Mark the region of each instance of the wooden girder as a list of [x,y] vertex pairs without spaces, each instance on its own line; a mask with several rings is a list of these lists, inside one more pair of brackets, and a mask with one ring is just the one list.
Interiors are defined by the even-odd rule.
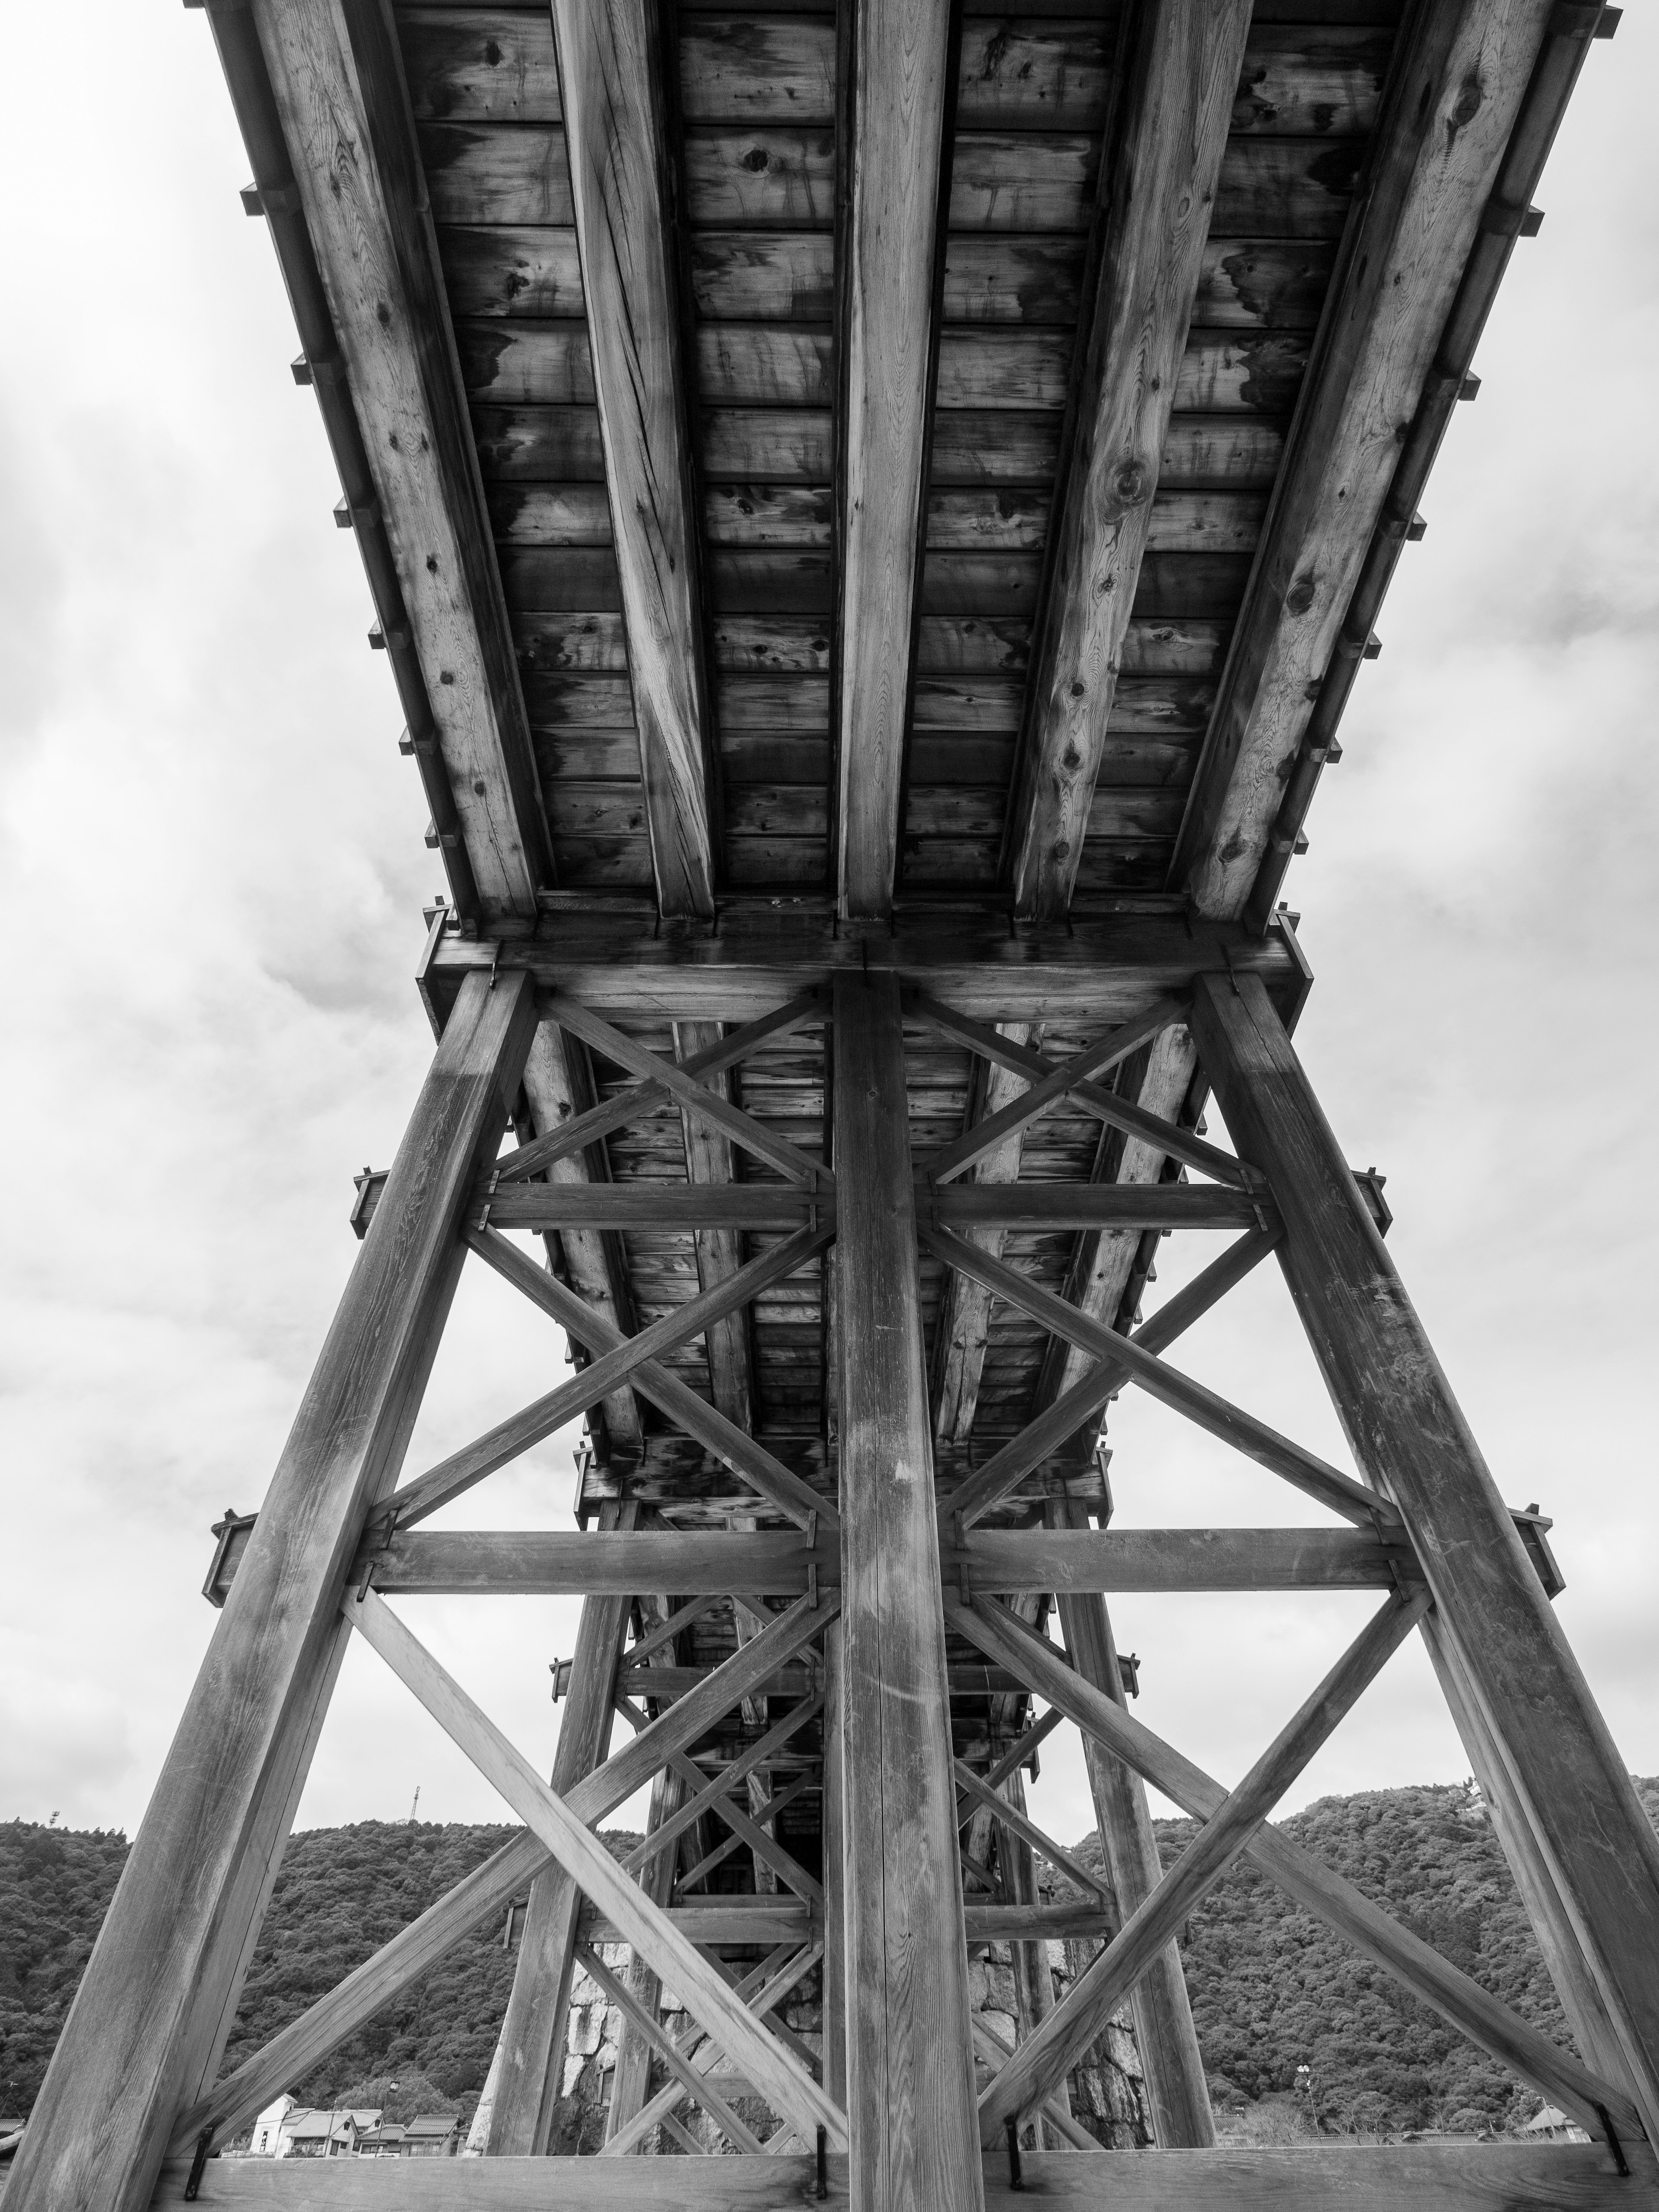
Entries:
[[1061,916],[1071,904],[1140,570],[1221,161],[1230,130],[1251,9],[1246,0],[1151,0],[1136,12],[1126,76],[1103,165],[1092,285],[1079,343],[1070,450],[1050,538],[1048,572],[1007,820],[1002,872],[1021,914]]
[[1170,878],[1208,916],[1237,917],[1249,900],[1295,759],[1334,660],[1362,652],[1366,639],[1342,634],[1364,558],[1382,520],[1404,447],[1423,408],[1437,410],[1464,371],[1439,364],[1439,350],[1554,14],[1551,0],[1432,0],[1414,15],[1389,74],[1367,174],[1346,235],[1185,813]]

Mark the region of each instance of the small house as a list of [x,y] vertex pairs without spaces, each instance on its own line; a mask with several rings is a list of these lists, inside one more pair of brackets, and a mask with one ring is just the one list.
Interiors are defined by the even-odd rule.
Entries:
[[407,2130],[400,2124],[384,2121],[363,2132],[359,2142],[358,2155],[364,2157],[402,2156]]
[[289,2144],[286,2154],[299,2157],[338,2157],[356,2154],[362,2131],[356,2115],[348,2111],[303,2111],[294,2112],[283,2124],[283,2134]]
[[458,2154],[460,2139],[460,2122],[459,2115],[428,2115],[417,2118],[407,2125],[402,2154],[407,2157],[453,2157]]

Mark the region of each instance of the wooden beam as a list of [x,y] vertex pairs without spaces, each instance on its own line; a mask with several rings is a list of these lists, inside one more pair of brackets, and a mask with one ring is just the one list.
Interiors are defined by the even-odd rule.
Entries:
[[[1202,2057],[1178,1948],[1172,1941],[1152,1956],[1132,1990],[1131,2005],[1156,2142],[1164,2149],[1210,2147],[1215,2142],[1215,2129]],[[1162,1881],[1161,1856],[1141,1775],[1085,1732],[1083,1753],[1103,1852],[1110,1876],[1120,1925],[1132,1918]],[[1121,1710],[1127,1702],[1109,1611],[1100,1597],[1066,1593],[1058,1596],[1061,1625],[1072,1663],[1086,1682]],[[1073,1545],[1085,1540],[1084,1510],[1066,1498],[1054,1498],[1044,1509],[1051,1529]]]
[[348,1618],[570,1874],[574,1882],[602,1909],[635,1948],[648,1954],[690,2010],[774,2108],[808,2133],[823,2124],[837,2148],[847,2143],[845,2117],[795,2059],[761,2027],[702,1955],[632,1883],[575,1812],[550,1789],[374,1592],[348,1598]]
[[[582,1122],[593,1103],[592,1072],[585,1047],[551,1023],[540,1023],[525,1065],[524,1087],[537,1137],[510,1159],[556,1139],[562,1130]],[[635,1334],[636,1324],[622,1237],[602,1228],[572,1227],[559,1229],[556,1249],[573,1290],[623,1337]],[[608,1186],[611,1170],[604,1144],[598,1137],[581,1146],[538,1159],[537,1171],[546,1176],[548,1188],[571,1193]],[[603,1401],[601,1428],[595,1434],[605,1454],[636,1458],[642,1449],[643,1432],[638,1401],[625,1386]]]
[[[622,2022],[606,2117],[606,2140],[613,2138],[641,2112],[648,2092],[652,2045],[647,2035],[630,2016]],[[684,1791],[678,1774],[665,1765],[653,1782],[647,1819],[646,1845],[650,1846],[680,1808]],[[641,1885],[653,1902],[664,1910],[671,1909],[678,1854],[672,1842],[667,1848],[650,1854],[645,1863]],[[653,2024],[659,2017],[662,1991],[661,1978],[647,1958],[631,1954],[629,1964],[629,1988],[636,2005]]]
[[822,2077],[826,2091],[845,2107],[847,2101],[847,2021],[844,1677],[841,1625],[838,1620],[824,1637],[825,1680],[823,1729],[821,1827],[824,1898],[823,1927],[823,1936]]
[[991,1186],[970,1185],[918,1191],[917,1214],[929,1224],[960,1230],[983,1227],[1000,1231],[1043,1233],[1075,1230],[1159,1231],[1182,1229],[1247,1229],[1271,1222],[1271,1211],[1260,1199],[1243,1191],[1205,1185],[1014,1182]]
[[704,2109],[738,2152],[761,2154],[761,2142],[716,2092],[705,2075],[698,2073],[680,2055],[676,2043],[663,2031],[653,2013],[641,2005],[629,1988],[613,1975],[593,1949],[584,1948],[583,1964],[602,1991],[621,2012],[624,2021],[653,2049],[673,2076]]
[[[178,2122],[171,2139],[173,2151],[192,2148],[204,2128],[222,2138],[252,2118],[289,2081],[301,2080],[481,1923],[501,1912],[550,1861],[550,1853],[528,1830],[496,1852],[203,2097]],[[833,1596],[817,1609],[802,1601],[640,1732],[572,1790],[568,1802],[572,1811],[591,1826],[649,1783],[672,1750],[693,1745],[761,1679],[819,1633],[836,1605]]]
[[481,1160],[498,1140],[532,1030],[532,1000],[520,983],[491,993],[482,981],[467,989],[441,1043],[309,1383],[138,1834],[61,2035],[11,2174],[10,2196],[100,2212],[143,2212],[179,2113],[206,2094],[218,2066],[343,1652],[333,1621],[366,1517],[396,1479],[457,1280],[459,1215]]
[[647,824],[659,902],[665,915],[711,915],[719,872],[712,730],[698,581],[700,532],[691,456],[669,167],[672,146],[667,92],[675,64],[651,0],[553,0],[560,88],[593,381],[605,454],[616,566],[623,613]]
[[1074,399],[1073,445],[1052,535],[1048,580],[1009,811],[1004,874],[1021,913],[1054,918],[1067,911],[1082,854],[1135,591],[1250,19],[1249,0],[1155,0],[1139,12],[1110,161],[1103,167],[1095,291],[1088,309]]
[[[494,2094],[484,2148],[489,2155],[544,2154],[550,2139],[560,2087],[580,1895],[565,1867],[556,1863],[541,1869],[530,1886],[526,1912],[494,2068]],[[611,1737],[617,1652],[629,1611],[627,1597],[588,1595],[583,1604],[571,1669],[571,1680],[555,1751],[550,1783],[563,1800],[605,1760]],[[605,1508],[601,1528],[621,1533],[632,1532],[640,1509],[631,1502]]]
[[434,727],[410,732],[417,744],[437,740],[478,892],[489,914],[530,916],[553,873],[525,707],[451,329],[424,179],[392,19],[366,0],[262,0],[254,15],[300,198],[338,339],[340,362],[313,369],[344,368],[359,417]]
[[1379,1527],[1397,1519],[1385,1499],[1144,1350],[1133,1340],[1102,1328],[1060,1299],[950,1233],[918,1229],[919,1242],[947,1264],[975,1274],[1014,1306],[1101,1359],[1119,1361],[1125,1376],[1163,1402],[1359,1527]]
[[[813,1512],[826,1528],[839,1524],[830,1501],[786,1468],[763,1445],[738,1428],[677,1377],[652,1360],[629,1370],[635,1388],[662,1409],[685,1432],[700,1442],[792,1520],[804,1527]],[[553,1279],[538,1270],[504,1237],[489,1231],[468,1233],[469,1244],[575,1337],[590,1352],[601,1356],[618,1350],[623,1342],[608,1323]]]
[[994,2142],[1007,2120],[1018,2118],[1052,2093],[1097,2039],[1137,1982],[1173,1942],[1182,1922],[1214,1888],[1279,1802],[1393,1655],[1428,1606],[1426,1593],[1410,1600],[1390,1597],[1236,1788],[1215,1810],[1176,1863],[1127,1917],[1120,1931],[1034,2036],[1025,2043],[980,2098],[981,2139]]
[[[799,1230],[815,1221],[834,1225],[835,1200],[794,1187],[717,1181],[699,1172],[686,1188],[648,1180],[628,1184],[514,1184],[492,1192],[479,1208],[481,1218],[497,1231],[641,1230],[695,1235],[699,1254],[721,1238],[722,1261],[701,1262],[705,1292],[735,1273],[741,1234]],[[1006,1139],[1003,1146],[1016,1174],[959,1185],[922,1185],[916,1194],[917,1216],[930,1224],[988,1231],[998,1239],[1008,1231],[1224,1229],[1259,1224],[1265,1210],[1263,1201],[1239,1189],[1190,1184],[1022,1183],[1017,1181],[1019,1143]],[[702,1141],[730,1157],[727,1140],[702,1134]],[[999,1076],[995,1082],[1012,1090],[1020,1079]]]
[[1243,607],[1240,613],[1170,878],[1191,890],[1200,913],[1228,917],[1242,913],[1261,861],[1289,771],[1340,637],[1361,566],[1388,498],[1403,444],[1431,378],[1449,315],[1478,235],[1553,12],[1549,0],[1432,0],[1399,47],[1388,80],[1362,196],[1347,228]]
[[[1110,1357],[1096,1361],[1081,1379],[1049,1403],[1027,1426],[951,1492],[949,1503],[953,1520],[966,1528],[988,1511],[1041,1462],[1060,1450],[1122,1383],[1124,1370]],[[1239,1239],[1138,1330],[1131,1340],[1144,1352],[1162,1352],[1233,1287],[1273,1249],[1273,1235],[1257,1230]]]
[[838,975],[887,975],[926,989],[961,1012],[987,1022],[1084,1018],[1106,1025],[1133,1018],[1161,997],[1188,988],[1196,974],[1261,973],[1291,1006],[1303,995],[1305,978],[1279,933],[1249,938],[1239,927],[1130,914],[1091,921],[1074,915],[1068,933],[1011,933],[1006,917],[969,908],[959,915],[903,913],[890,928],[838,928],[828,912],[723,900],[718,933],[702,926],[654,924],[651,916],[544,914],[533,938],[510,936],[487,945],[446,933],[432,948],[420,980],[441,1015],[463,974],[528,969],[544,988],[556,988],[609,1013],[652,1013],[667,1020],[751,1021],[775,1011],[781,996],[823,986]]
[[838,982],[835,1002],[833,1129],[841,1211],[836,1252],[843,1558],[843,1662],[848,2114],[853,2142],[853,2203],[863,2212],[971,2212],[982,2196],[975,2147],[969,1994],[954,1809],[944,1631],[937,1595],[939,1566],[918,1294],[900,999],[892,979]]
[[[1106,2203],[1122,2212],[1327,2212],[1334,2202],[1352,2212],[1512,2212],[1518,2204],[1547,2205],[1558,2212],[1654,2212],[1659,2191],[1652,2152],[1637,2145],[1628,2180],[1599,2144],[1474,2142],[1222,2150],[1202,2153],[1070,2151],[1024,2155],[1020,2191],[1012,2187],[1006,2152],[986,2153],[982,2163],[983,2202],[996,2212],[1018,2212],[1033,2194],[1049,2212],[1097,2212]],[[467,2197],[480,2212],[537,2212],[551,2202],[566,2212],[651,2212],[655,2206],[684,2208],[684,2212],[776,2212],[816,2196],[813,2158],[788,2155],[617,2163],[601,2158],[489,2161],[466,2172]],[[214,2201],[269,2212],[453,2212],[458,2177],[447,2160],[246,2160],[214,2166],[210,2186]],[[189,2160],[170,2161],[155,2201],[159,2212],[184,2205]],[[827,2203],[848,2204],[845,2160],[830,2160]]]
[[[1113,1901],[1109,1884],[1090,1870],[1031,1821],[1021,1805],[1006,1793],[1006,1780],[1000,1790],[990,1787],[959,1759],[954,1764],[955,1778],[962,1796],[957,1803],[971,1800],[986,1808],[1010,1835],[1020,1838],[1027,1845],[1037,1849],[1085,1893],[1095,1892],[1109,1907]],[[1018,1901],[1035,1903],[1035,1898]]]
[[[958,1273],[946,1276],[944,1302],[935,1341],[935,1382],[933,1395],[934,1436],[944,1441],[965,1443],[973,1432],[994,1300],[985,1287]],[[976,1060],[970,1087],[969,1127],[982,1125],[1008,1105],[1027,1085],[999,1064]],[[1018,1180],[1024,1139],[1018,1128],[975,1158],[968,1189],[988,1191]],[[1000,1257],[1005,1232],[995,1226],[966,1228],[969,1238]],[[1041,1030],[1028,1024],[1018,1024],[1018,1042],[1031,1046],[1040,1042]]]
[[[1626,2091],[1598,2077],[1370,1902],[1362,1892],[1280,1832],[1266,1827],[1247,1845],[1248,1856],[1304,1909],[1327,1921],[1472,2040],[1568,2112],[1592,2135],[1603,2136],[1610,2122],[1626,2143],[1642,2131],[1638,2109]],[[1192,1816],[1207,1820],[1225,1800],[1225,1789],[1072,1669],[1052,1647],[996,1604],[978,1600],[969,1608],[947,1601],[945,1616],[952,1627],[1004,1665],[1018,1665],[1030,1686]]]
[[[708,1328],[705,1340],[712,1396],[719,1411],[740,1429],[753,1429],[756,1413],[749,1316],[736,1311]],[[737,1158],[730,1138],[682,1110],[681,1119],[688,1180],[699,1196],[713,1200],[752,1194],[737,1183]],[[736,1275],[744,1265],[740,1225],[714,1222],[695,1238],[699,1283],[705,1292]],[[685,1023],[674,1025],[675,1052],[678,1060],[719,1044],[721,1032],[717,1024]],[[733,1103],[731,1074],[723,1072],[702,1079],[727,1104]]]
[[[744,1232],[786,1231],[800,1228],[825,1207],[797,1187],[767,1184],[744,1185],[699,1174],[684,1188],[653,1181],[580,1188],[527,1182],[507,1185],[491,1194],[479,1212],[489,1226],[505,1231],[586,1228],[653,1231],[696,1235],[699,1254],[718,1236],[732,1249]],[[702,1286],[706,1291],[736,1270],[727,1266],[709,1273]],[[717,1146],[729,1156],[729,1140],[699,1131],[702,1144]]]
[[1615,2032],[1650,2137],[1659,2137],[1659,1841],[1382,1240],[1270,1001],[1246,980],[1237,993],[1201,988],[1194,1006],[1195,1035],[1224,1110],[1267,1169],[1285,1221],[1280,1259],[1298,1314],[1358,1462],[1400,1511],[1437,1604],[1437,1615],[1553,1869]]
[[839,602],[835,643],[837,707],[836,894],[847,916],[884,916],[890,909],[896,882],[916,603],[923,550],[937,299],[935,272],[947,185],[943,165],[952,52],[951,14],[926,0],[857,0],[847,42],[848,127],[842,141],[850,173],[841,240],[841,332],[844,354],[838,413]]

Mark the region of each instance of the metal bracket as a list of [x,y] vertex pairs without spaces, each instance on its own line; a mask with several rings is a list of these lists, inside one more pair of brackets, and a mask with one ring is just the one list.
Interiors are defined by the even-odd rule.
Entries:
[[826,2201],[829,2195],[827,2166],[827,2129],[823,2124],[819,2124],[816,2128],[815,2197],[817,2201]]
[[184,2187],[183,2196],[185,2202],[194,2203],[198,2198],[206,2162],[212,2145],[214,2130],[211,2125],[203,2130],[197,2142],[189,2173]]
[[1012,2191],[1022,2191],[1024,2188],[1018,2140],[1018,2121],[1017,2117],[1010,2117],[1006,2124],[1006,2129],[1009,2165],[1009,2187]]

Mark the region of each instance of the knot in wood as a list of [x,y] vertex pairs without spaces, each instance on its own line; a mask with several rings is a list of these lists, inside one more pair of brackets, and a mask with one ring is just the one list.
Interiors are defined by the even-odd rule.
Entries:
[[1113,499],[1126,507],[1141,505],[1150,495],[1152,487],[1152,472],[1146,463],[1137,457],[1120,463],[1114,471],[1112,480]]
[[1307,613],[1313,603],[1315,596],[1315,579],[1305,574],[1294,579],[1285,594],[1284,604],[1286,612],[1296,617]]

